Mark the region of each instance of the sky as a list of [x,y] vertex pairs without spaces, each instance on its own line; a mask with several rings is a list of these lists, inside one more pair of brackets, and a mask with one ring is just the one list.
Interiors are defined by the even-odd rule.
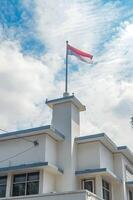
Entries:
[[81,113],[81,135],[94,134],[105,132],[117,145],[128,145],[133,151],[133,129],[131,128],[130,119],[133,114],[133,8],[133,0],[50,0],[0,0],[0,128],[9,132],[11,131],[46,125],[51,123],[51,110],[45,104],[46,98],[50,99],[62,97],[64,91],[65,69],[65,43],[67,39],[71,45],[94,55],[93,64],[87,64],[80,61],[73,56],[69,56],[69,94],[74,93],[87,108],[86,112]]

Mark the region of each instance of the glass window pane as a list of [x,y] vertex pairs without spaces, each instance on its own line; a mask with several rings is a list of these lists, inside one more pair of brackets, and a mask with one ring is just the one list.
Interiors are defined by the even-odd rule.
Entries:
[[39,182],[30,182],[28,183],[27,184],[27,195],[34,194],[38,194],[39,192]]
[[21,183],[17,184],[13,184],[13,196],[20,196],[25,195],[25,183]]
[[129,200],[133,200],[132,192],[130,190],[129,193]]
[[103,199],[105,199],[105,190],[103,188]]
[[27,180],[30,181],[35,181],[39,180],[39,173],[37,172],[33,172],[35,173],[28,173],[28,177]]
[[103,187],[104,187],[109,190],[109,183],[103,180],[102,183]]
[[93,181],[89,180],[85,180],[84,183],[84,189],[85,189],[91,192],[94,192],[93,183]]
[[14,178],[14,182],[18,183],[21,182],[25,182],[26,180],[26,174],[18,174],[20,175],[15,175]]
[[6,184],[7,180],[7,176],[0,176],[0,185],[3,184],[1,185]]
[[110,200],[110,192],[105,189],[103,189],[103,199],[106,200]]
[[5,197],[6,193],[6,185],[0,185],[0,197]]
[[14,177],[12,196],[21,196],[33,194],[38,194],[39,192],[39,172],[31,172],[33,173],[28,173],[16,175]]

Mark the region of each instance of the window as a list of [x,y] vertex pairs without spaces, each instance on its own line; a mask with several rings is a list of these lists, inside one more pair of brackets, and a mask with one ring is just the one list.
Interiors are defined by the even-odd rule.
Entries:
[[94,179],[84,179],[86,180],[82,180],[82,188],[91,192],[94,193]]
[[0,176],[0,197],[5,197],[6,195],[6,190],[7,180],[7,176]]
[[111,200],[111,195],[110,184],[104,180],[102,180],[103,196],[103,199],[106,200]]
[[29,173],[14,175],[13,180],[13,187],[12,196],[20,196],[27,195],[38,194],[39,192],[39,172],[32,172],[34,173]]
[[129,189],[129,200],[133,200],[133,196],[131,191]]

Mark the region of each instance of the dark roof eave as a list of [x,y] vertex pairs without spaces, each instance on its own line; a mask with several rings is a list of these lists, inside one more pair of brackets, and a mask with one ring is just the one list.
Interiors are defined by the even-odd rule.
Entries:
[[96,173],[105,172],[108,170],[105,168],[99,168],[95,169],[87,169],[83,170],[75,171],[75,175],[89,174]]
[[[30,169],[33,168],[31,169],[36,168],[40,168],[52,166],[53,165],[49,164],[49,162],[40,162],[36,163],[24,164],[14,166],[6,167],[4,167],[0,168],[0,173],[2,173],[14,171],[19,171],[17,170],[21,171],[20,170]],[[57,167],[56,167],[59,173],[63,174],[63,170],[61,168]]]
[[21,137],[23,137],[35,135],[42,133],[48,134],[49,135],[55,139],[64,140],[65,138],[65,136],[52,126],[51,125],[47,125],[45,126],[37,127],[23,130],[11,132],[2,134],[0,134],[0,140],[4,140],[13,139]]

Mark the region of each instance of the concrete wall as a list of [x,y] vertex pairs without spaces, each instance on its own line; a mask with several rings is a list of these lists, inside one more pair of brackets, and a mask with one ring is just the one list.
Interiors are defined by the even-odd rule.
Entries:
[[100,144],[100,167],[102,168],[106,168],[113,172],[114,171],[114,167],[113,164],[114,166],[113,153],[102,144]]
[[53,110],[53,114],[52,125],[58,130],[62,132],[65,136],[65,141],[59,143],[57,147],[57,158],[58,166],[62,168],[64,170],[64,174],[56,179],[56,190],[59,192],[76,190],[77,188],[77,183],[75,175],[75,171],[77,159],[77,147],[75,143],[74,142],[74,138],[79,135],[79,111],[77,107],[72,103],[68,101],[68,102],[63,103],[55,105],[54,104]]
[[133,181],[133,174],[126,169],[126,181]]
[[113,153],[109,150],[102,144],[99,142],[91,142],[93,143],[88,143],[78,144],[78,148],[77,155],[78,153],[77,160],[77,170],[81,170],[91,168],[106,168],[113,172],[114,170],[114,160]]
[[[74,191],[72,192],[56,193],[51,194],[39,195],[30,196],[20,197],[14,197],[6,198],[6,200],[8,200],[8,199],[11,200],[103,200],[97,197],[97,196],[92,194],[85,191]],[[1,200],[5,200],[4,198],[1,198]]]
[[72,134],[71,135],[73,139],[76,137],[80,136],[80,117],[78,108],[72,104],[71,107],[71,121],[72,119],[71,124],[71,130]]
[[77,170],[82,170],[90,168],[100,168],[100,143],[98,142],[94,142],[92,143],[88,143],[78,144],[77,151]]
[[70,138],[71,130],[71,103],[69,102],[67,103],[63,103],[54,105],[52,116],[52,124],[54,127],[68,138],[68,135]]
[[[4,141],[0,141],[0,161],[2,161],[4,162],[0,162],[0,167],[7,167],[17,165],[33,163],[38,162],[49,162],[52,164],[56,165],[57,163],[57,153],[56,146],[57,148],[57,143],[54,139],[47,135],[39,135],[37,136],[25,137],[26,140],[22,139],[15,139]],[[36,146],[34,147],[33,143],[27,141],[33,141],[37,140],[39,144],[39,146]],[[15,156],[15,155],[17,156],[16,157],[9,159],[8,160],[8,161],[3,161],[5,160],[8,158]],[[23,152],[23,151],[27,151],[20,155],[16,155],[17,154]],[[29,149],[28,151],[26,150]],[[32,147],[33,145],[33,149]]]
[[42,185],[43,183],[42,193],[49,193],[57,191],[56,190],[55,179],[55,175],[54,175],[50,173],[45,170],[43,170],[43,178]]
[[[39,135],[35,136],[24,138],[30,141],[32,141],[36,140],[39,142],[39,146],[34,147],[33,143],[32,143],[20,138],[3,141],[0,141],[0,167],[7,167],[16,165],[27,164],[37,162],[44,162],[45,160],[45,135]],[[21,153],[23,154],[18,155],[16,154]],[[9,159],[8,158],[12,157],[13,158]],[[7,158],[9,160],[6,160]],[[16,157],[14,156],[17,155]],[[30,148],[32,149],[29,149]],[[29,151],[26,151],[27,150]],[[23,152],[25,153],[22,153]]]
[[132,177],[131,172],[129,178],[127,175],[129,175],[129,174],[127,169],[131,169],[132,173],[133,171],[133,165],[126,157],[122,155],[121,157],[122,161],[123,173],[123,187],[125,199],[123,200],[128,200],[129,198],[129,189],[126,184],[126,181],[128,181],[128,179],[133,180],[132,178],[133,176]]
[[114,189],[114,195],[116,199],[116,196],[118,200],[127,200],[126,183],[125,185],[126,172],[123,160],[123,155],[119,153],[115,153],[117,154],[114,154],[114,172],[121,181],[121,184],[117,185]]
[[45,160],[51,163],[52,164],[56,165],[57,163],[57,149],[58,141],[57,143],[54,139],[47,135],[46,137],[45,146]]

